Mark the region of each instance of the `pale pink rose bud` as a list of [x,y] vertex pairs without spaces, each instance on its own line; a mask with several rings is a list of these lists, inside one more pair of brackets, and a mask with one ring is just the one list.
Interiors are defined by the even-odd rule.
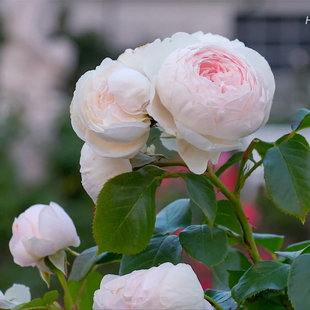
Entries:
[[71,245],[76,247],[80,245],[80,240],[77,234],[76,229],[71,219],[61,206],[51,201],[50,205],[37,204],[30,207],[17,218],[15,218],[12,229],[13,235],[9,243],[9,247],[14,259],[14,262],[22,267],[27,266],[36,266],[41,270],[48,271],[47,267],[44,264],[44,258],[48,256],[52,256],[52,261],[55,261],[55,254]]
[[190,266],[185,264],[174,265],[170,263],[165,263],[157,267],[153,267],[147,270],[139,270],[123,276],[109,275],[104,276],[100,285],[100,289],[95,292],[94,297],[93,310],[101,309],[196,309],[213,310],[212,306],[204,298],[204,293],[196,275]]
[[150,120],[146,111],[146,107],[149,103],[150,89],[150,82],[144,75],[137,71],[127,67],[120,62],[107,58],[94,70],[88,71],[78,80],[71,105],[70,109],[71,115],[72,126],[78,136],[88,144],[91,149],[101,156],[119,158],[130,158],[137,154],[148,138],[150,127]]
[[132,167],[130,163],[129,159],[117,158],[109,158],[100,156],[91,150],[87,144],[85,143],[82,148],[81,152],[80,163],[80,169],[82,181],[82,185],[89,196],[91,197],[95,204],[96,204],[98,196],[104,184],[110,179],[120,174],[132,171]]

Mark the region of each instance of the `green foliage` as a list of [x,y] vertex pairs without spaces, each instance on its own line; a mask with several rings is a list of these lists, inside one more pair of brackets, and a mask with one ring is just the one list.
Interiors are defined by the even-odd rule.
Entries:
[[216,197],[213,186],[204,176],[192,174],[193,173],[187,173],[186,175],[187,191],[189,196],[191,200],[197,204],[201,209],[207,218],[208,223],[212,229],[214,221],[216,216],[217,208],[217,202]]
[[97,206],[93,224],[93,234],[99,249],[99,253],[107,251],[129,255],[133,255],[141,251],[147,246],[150,241],[154,231],[156,215],[155,192],[160,182],[152,175],[162,174],[166,171],[159,169],[155,170],[143,170],[143,175],[139,172],[132,172],[119,175],[105,183],[103,188],[98,197]]
[[209,225],[193,225],[188,227],[180,233],[179,238],[180,238],[180,242],[186,253],[198,261],[210,268],[220,263],[224,260],[227,255],[228,248],[227,239],[226,233],[222,230],[214,226],[212,233]]
[[280,208],[283,212],[288,213],[297,217],[303,222],[310,209],[310,150],[301,143],[296,141],[289,141],[281,144],[268,150],[263,162],[264,166],[267,190],[272,200],[278,208]]
[[291,125],[292,130],[298,131],[310,127],[310,111],[304,108],[300,109],[299,109],[292,122]]
[[243,270],[245,271],[252,266],[248,259],[240,252],[233,248],[229,247],[228,254],[222,263],[218,265],[213,267],[212,271],[213,275],[213,288],[219,290],[230,290],[229,283],[229,275],[232,270]]
[[135,270],[144,269],[148,269],[154,266],[158,266],[163,263],[168,262],[175,264],[181,263],[182,253],[182,247],[177,236],[173,235],[166,235],[164,236],[154,236],[149,244],[144,251],[138,254],[129,256],[123,255],[120,267],[120,275],[127,274]]
[[229,272],[228,283],[230,289],[231,289],[238,283],[240,279],[246,271],[247,270],[227,270],[228,274]]
[[243,234],[241,226],[239,221],[234,211],[234,207],[230,201],[226,200],[221,200],[219,201],[218,202],[218,208],[216,217],[215,222],[217,224],[226,227],[239,235]]
[[283,289],[287,286],[287,281],[290,265],[280,263],[272,261],[262,261],[257,263],[248,269],[240,279],[238,283],[233,287],[232,291],[232,295],[239,305],[246,299],[251,297],[260,292],[266,290],[277,290],[279,291]]
[[239,307],[238,306],[234,299],[232,298],[231,293],[230,291],[224,291],[207,289],[205,292],[205,295],[209,296],[211,298],[224,310],[235,310]]
[[96,259],[95,263],[101,265],[116,262],[120,262],[122,258],[122,255],[120,254],[108,252],[104,252],[97,256]]
[[277,235],[271,234],[263,234],[253,233],[253,237],[254,237],[256,243],[260,245],[270,252],[273,253],[276,251],[279,251],[282,245],[284,240],[284,236]]
[[191,225],[191,218],[190,199],[180,199],[173,202],[167,206],[158,213],[156,217],[155,229],[154,234],[165,234],[169,233],[170,234],[174,233],[178,229],[187,227],[187,226]]
[[43,298],[45,302],[47,305],[51,305],[58,297],[59,295],[58,291],[54,290],[54,291],[47,292],[44,296]]
[[293,264],[292,262],[291,269],[289,274],[288,283],[288,294],[295,309],[310,309],[310,281],[309,283],[310,276],[310,254],[305,254],[294,259]]
[[22,307],[16,307],[14,308],[20,310],[25,309],[29,310],[34,309],[48,309],[48,306],[44,300],[40,298],[38,298],[33,300],[28,303],[23,304]]
[[266,142],[259,139],[258,140],[257,138],[258,142],[255,146],[255,148],[259,155],[263,158],[264,158],[268,150],[274,146],[273,143]]
[[[79,309],[92,309],[94,292],[99,289],[101,280],[103,276],[95,272],[91,272],[85,279],[81,281],[76,281],[72,280],[68,282],[68,287],[74,304],[78,304]],[[65,295],[65,305],[66,309],[71,309],[68,300],[68,296]],[[80,289],[84,286],[83,290]]]
[[95,263],[96,259],[96,255],[98,250],[98,247],[94,247],[87,249],[80,254],[74,261],[70,274],[68,281],[72,280],[79,281],[85,277],[91,269]]
[[227,169],[233,165],[239,162],[242,158],[244,154],[244,152],[238,152],[234,154],[227,160],[227,162],[220,167],[216,172],[216,176],[218,177]]

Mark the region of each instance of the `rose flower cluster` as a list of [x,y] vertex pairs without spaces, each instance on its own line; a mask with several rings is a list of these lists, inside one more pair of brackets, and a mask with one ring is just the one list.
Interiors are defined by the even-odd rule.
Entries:
[[265,58],[236,39],[231,41],[221,36],[199,32],[192,34],[178,33],[162,41],[158,39],[151,43],[132,50],[128,49],[115,60],[107,58],[94,70],[86,72],[77,83],[71,106],[71,117],[73,129],[86,144],[81,153],[81,164],[82,184],[95,203],[100,190],[105,182],[118,174],[131,171],[130,159],[145,148],[151,125],[155,122],[162,131],[162,142],[167,148],[176,150],[192,172],[200,175],[206,170],[208,161],[216,164],[221,152],[235,150],[241,147],[240,139],[252,133],[265,124],[268,119],[275,88],[274,77]]

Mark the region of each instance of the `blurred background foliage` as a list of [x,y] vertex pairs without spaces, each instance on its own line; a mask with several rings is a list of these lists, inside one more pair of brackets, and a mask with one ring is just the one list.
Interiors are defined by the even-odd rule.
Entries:
[[[4,113],[0,118],[0,216],[1,221],[0,230],[0,290],[4,291],[14,283],[22,283],[30,287],[33,298],[41,296],[47,289],[36,269],[20,267],[14,263],[8,248],[8,244],[11,237],[11,229],[14,218],[30,206],[38,203],[47,204],[51,201],[55,201],[64,208],[74,221],[81,240],[81,246],[76,250],[80,252],[87,248],[95,245],[92,236],[92,218],[94,210],[93,202],[82,188],[79,170],[79,162],[80,152],[83,142],[79,139],[71,128],[69,106],[76,82],[81,75],[87,71],[95,68],[106,57],[116,59],[120,52],[118,48],[109,43],[110,39],[109,34],[105,38],[96,31],[87,31],[79,34],[70,32],[66,29],[67,10],[63,7],[57,17],[57,28],[49,36],[53,38],[65,37],[74,47],[77,56],[74,68],[66,79],[62,80],[58,89],[62,94],[59,100],[61,107],[54,120],[55,126],[51,127],[53,138],[51,142],[47,141],[42,145],[42,149],[46,148],[44,155],[44,177],[37,182],[27,182],[27,179],[21,177],[20,166],[17,162],[18,158],[23,158],[23,149],[19,150],[19,157],[14,155],[14,144],[25,139],[29,130],[22,116],[26,107],[15,102],[15,97],[7,99],[7,91],[0,90],[0,111],[5,102],[9,102],[9,112]],[[273,206],[263,186],[257,185],[260,189],[247,193],[246,210],[251,222],[258,232],[281,234],[286,235],[285,244],[310,239],[309,218],[303,226],[299,220],[282,213]],[[309,108],[309,83],[310,79],[309,62],[289,68],[274,65],[275,71],[279,72],[279,82],[275,79],[280,90],[276,93],[275,103],[271,116],[271,123],[289,123],[292,117],[292,113],[301,107]],[[181,180],[169,180],[164,181],[157,193],[158,208],[160,209],[174,200],[183,197],[187,197],[185,185]],[[209,272],[199,264],[193,263],[195,271],[203,273],[201,279],[205,288],[213,286]],[[3,29],[4,18],[0,22],[0,55],[3,48],[9,41],[9,36]],[[237,167],[232,167],[223,176],[223,180],[227,185],[232,184],[236,175]],[[98,269],[103,274],[108,273],[118,273],[118,264],[112,264]],[[157,148],[157,153],[164,153],[171,158],[176,155],[163,148],[157,138],[153,142]],[[200,216],[198,208],[193,207],[195,220],[198,224]],[[251,41],[247,42],[247,37],[242,38],[242,34],[236,27],[235,38],[240,33],[242,41],[251,45]],[[56,281],[52,276],[51,288],[60,289]],[[152,41],[156,38],[149,36],[148,41]],[[224,161],[228,159],[227,154],[222,157]],[[74,257],[68,256],[71,263]],[[287,75],[280,75],[285,70]],[[190,260],[185,256],[185,262]]]

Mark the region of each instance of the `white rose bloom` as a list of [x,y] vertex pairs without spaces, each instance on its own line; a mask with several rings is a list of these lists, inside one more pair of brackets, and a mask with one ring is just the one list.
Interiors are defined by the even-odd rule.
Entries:
[[6,290],[5,294],[3,294],[0,290],[0,309],[12,309],[16,306],[21,304],[30,302],[31,300],[31,296],[29,288],[27,286],[20,284],[12,284],[14,285],[10,288]]
[[82,148],[81,152],[80,165],[80,169],[82,180],[82,184],[87,194],[91,197],[95,204],[96,204],[99,192],[100,192],[104,184],[110,179],[122,173],[131,172],[132,168],[129,159],[117,158],[109,158],[100,156],[91,150],[87,144],[85,143]]
[[91,149],[101,156],[130,158],[137,154],[148,138],[150,126],[150,121],[146,111],[146,107],[149,103],[150,95],[150,81],[143,75],[135,70],[128,68],[120,62],[106,58],[102,62],[95,70],[88,71],[78,80],[70,108],[72,125],[77,135],[89,145]]
[[221,152],[238,149],[241,145],[239,139],[254,132],[267,122],[275,89],[274,77],[266,60],[258,53],[237,40],[232,41],[220,36],[198,32],[191,35],[184,33],[178,33],[163,41],[157,40],[143,48],[132,51],[128,50],[118,58],[126,65],[134,67],[137,62],[141,65],[135,68],[144,74],[153,81],[151,93],[151,102],[147,109],[149,113],[160,125],[165,131],[165,136],[169,135],[177,137],[176,147],[180,155],[192,171],[197,174],[203,173],[206,169],[208,160],[216,163]]
[[183,264],[174,265],[170,263],[165,263],[157,267],[153,267],[147,270],[139,270],[123,276],[111,275],[104,276],[100,285],[100,289],[95,292],[94,297],[93,309],[186,309],[196,309],[213,310],[212,306],[204,298],[204,293],[195,273],[189,265]]
[[22,267],[27,266],[36,266],[42,271],[49,272],[49,270],[44,263],[44,258],[49,256],[53,262],[57,263],[60,259],[64,260],[64,258],[60,251],[70,246],[74,246],[76,247],[80,245],[80,240],[77,234],[76,229],[71,219],[61,206],[51,201],[50,205],[37,204],[30,207],[17,218],[15,218],[12,229],[13,235],[9,243],[9,247],[14,259],[14,262]]

